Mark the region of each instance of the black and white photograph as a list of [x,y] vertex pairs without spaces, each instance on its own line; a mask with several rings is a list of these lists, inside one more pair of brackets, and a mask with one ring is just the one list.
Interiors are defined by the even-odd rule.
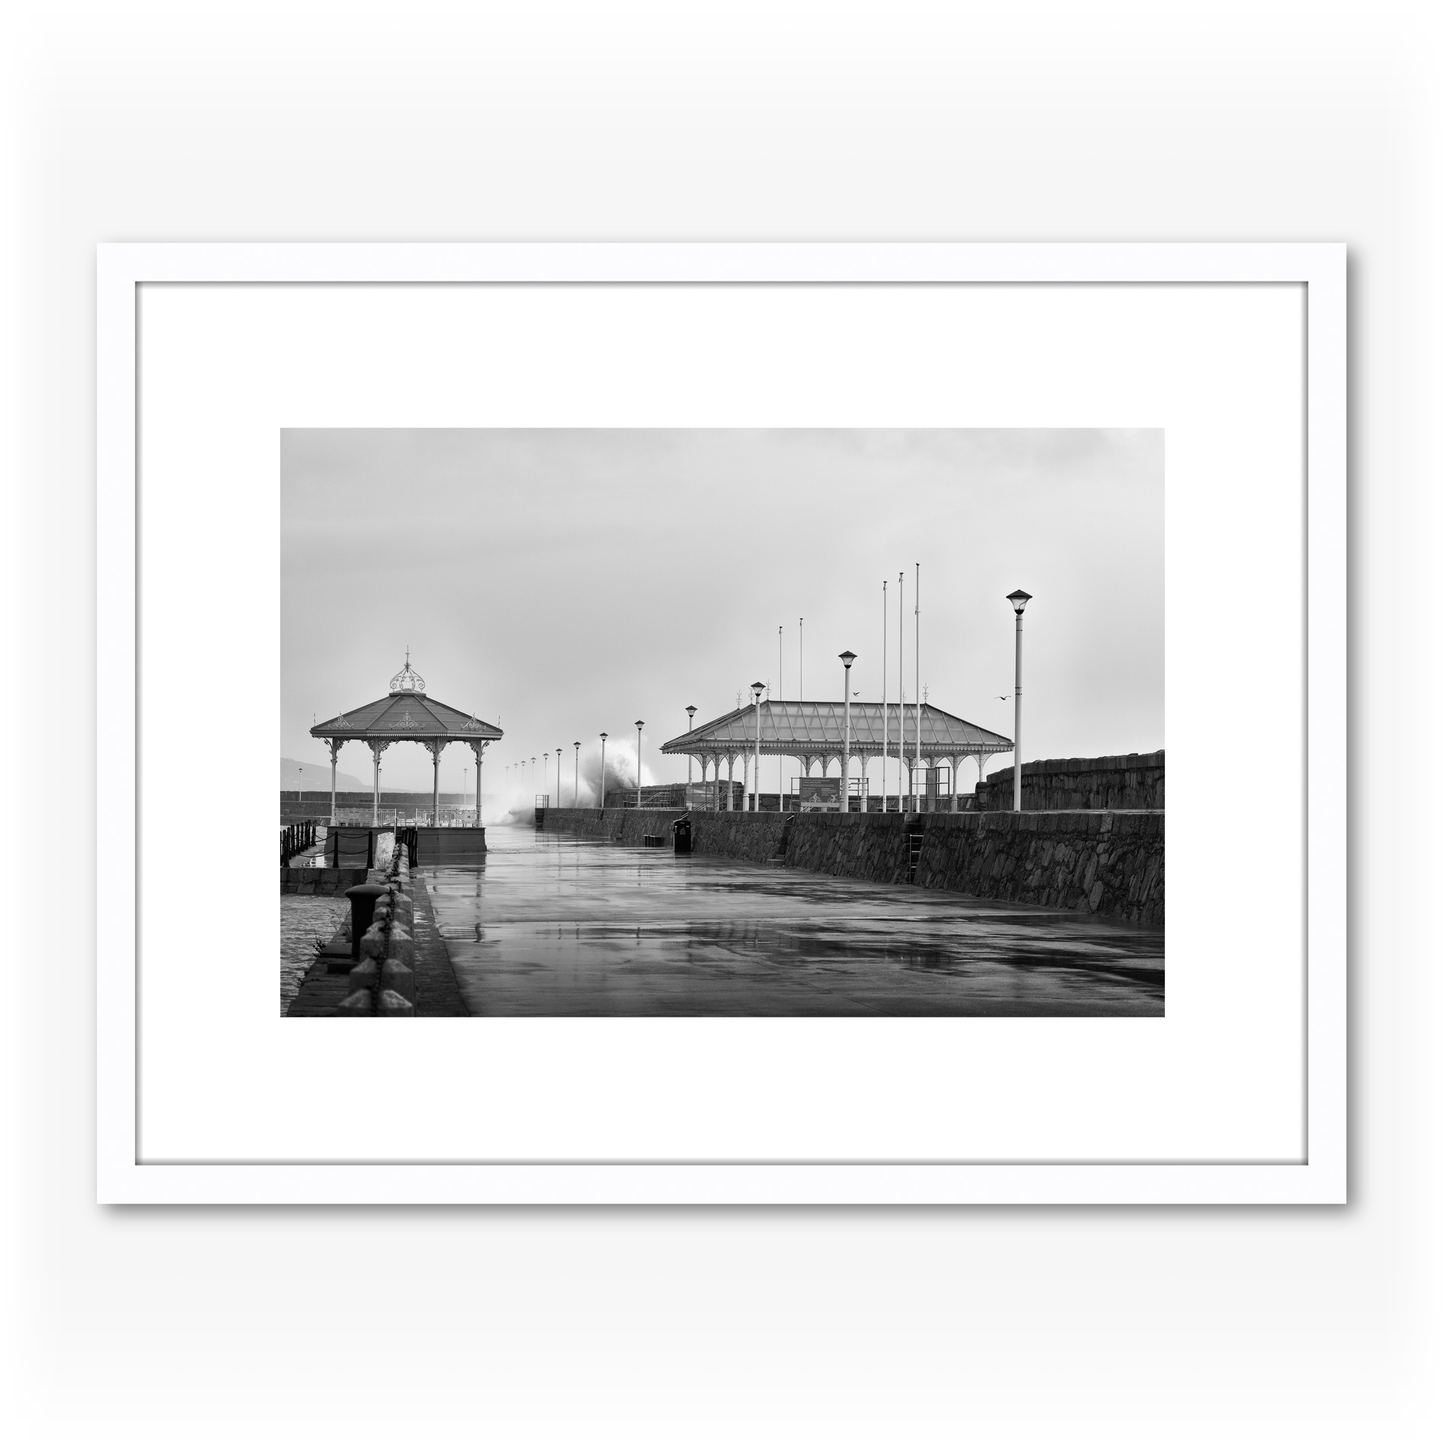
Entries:
[[1162,429],[294,429],[280,433],[280,1010],[288,1019],[345,1016],[730,1017],[888,1016],[1161,1017],[1165,1011],[1164,433]]

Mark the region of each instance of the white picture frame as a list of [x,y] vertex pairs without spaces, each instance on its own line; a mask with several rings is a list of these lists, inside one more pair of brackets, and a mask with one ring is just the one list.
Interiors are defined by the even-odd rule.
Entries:
[[[102,1202],[711,1203],[1340,1203],[1346,1199],[1346,795],[1338,774],[1346,753],[1345,566],[1345,250],[1338,244],[486,244],[122,244],[101,246],[98,257],[98,821],[97,1112],[98,1196]],[[854,289],[1011,288],[1133,297],[1197,287],[1242,294],[1249,288],[1289,288],[1299,296],[1301,408],[1279,426],[1298,424],[1303,475],[1298,500],[1302,628],[1296,637],[1260,637],[1258,647],[1285,646],[1303,685],[1296,747],[1304,765],[1298,816],[1277,820],[1278,848],[1301,869],[1302,891],[1285,890],[1278,907],[1300,911],[1298,1146],[1288,1157],[1172,1155],[1162,1143],[1149,1159],[1091,1156],[1088,1144],[1035,1158],[784,1157],[660,1158],[586,1149],[559,1158],[302,1158],[268,1151],[263,1118],[248,1156],[153,1157],[142,1146],[144,1057],[162,1025],[142,1027],[138,969],[145,956],[147,874],[141,820],[163,802],[136,765],[147,714],[138,601],[158,553],[141,545],[146,457],[141,441],[141,300],[146,288],[330,289],[336,308],[366,288],[527,288],[735,288],[760,293],[810,287],[840,298]],[[336,425],[333,415],[296,414],[277,393],[278,425]],[[194,887],[215,888],[216,906],[248,884],[243,868],[228,885],[198,871]],[[240,1026],[207,1004],[190,1023],[198,1033]],[[422,424],[450,424],[449,396],[442,387]],[[316,1111],[340,1108],[334,1098],[317,1095]],[[188,886],[169,869],[165,887]],[[1170,930],[1191,926],[1176,912]]]

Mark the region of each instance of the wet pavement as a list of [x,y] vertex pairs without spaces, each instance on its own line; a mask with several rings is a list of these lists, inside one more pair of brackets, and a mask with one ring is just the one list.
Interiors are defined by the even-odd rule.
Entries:
[[485,866],[425,870],[436,920],[471,1013],[508,1016],[1155,1015],[1164,1014],[1164,929],[911,887],[876,884],[705,856],[675,858],[670,849],[637,849],[526,828],[489,826]]

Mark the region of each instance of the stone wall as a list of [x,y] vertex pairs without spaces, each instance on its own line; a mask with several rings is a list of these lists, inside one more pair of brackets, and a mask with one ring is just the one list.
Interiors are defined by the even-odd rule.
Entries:
[[[1162,750],[1147,754],[1133,754],[1081,759],[1048,759],[1024,763],[1022,770],[1022,805],[1024,811],[1095,810],[1103,809],[1150,810],[1165,808],[1165,754]],[[975,807],[981,812],[1013,809],[1013,766],[989,774],[975,789]]]
[[[893,814],[693,814],[693,848],[696,853],[763,863],[780,854],[787,866],[888,884],[913,883],[977,896],[1101,914],[1159,926],[1164,922],[1164,813],[1098,810],[1025,813]],[[548,810],[539,818],[542,828],[641,847],[644,834],[664,837],[671,846],[673,812],[658,810],[590,810]],[[920,844],[912,879],[910,873],[914,836]]]
[[[693,813],[689,815],[692,822],[692,851],[765,863],[776,852],[790,814]],[[683,814],[673,809],[591,809],[538,809],[539,826],[549,831],[564,831],[580,836],[641,847],[645,836],[662,837],[669,848],[673,845],[672,822]]]
[[923,840],[914,880],[919,886],[941,888],[972,895],[1105,915],[1158,926],[1165,922],[1164,871],[1165,814],[1161,812],[1096,811],[1079,812],[999,812],[923,818]]
[[410,831],[415,833],[417,867],[459,866],[473,865],[485,862],[487,850],[484,827],[437,827],[419,826]]
[[368,870],[364,866],[357,868],[353,867],[331,868],[303,867],[281,869],[281,894],[336,896],[344,894],[347,889],[367,881]]

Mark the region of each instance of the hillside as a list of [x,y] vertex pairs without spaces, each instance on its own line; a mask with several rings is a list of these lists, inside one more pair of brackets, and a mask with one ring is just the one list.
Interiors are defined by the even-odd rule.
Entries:
[[[280,790],[294,790],[299,787],[304,790],[330,789],[331,781],[330,768],[328,764],[303,763],[297,760],[283,757],[280,761]],[[370,791],[371,785],[350,774],[338,771],[336,785],[339,791]]]

